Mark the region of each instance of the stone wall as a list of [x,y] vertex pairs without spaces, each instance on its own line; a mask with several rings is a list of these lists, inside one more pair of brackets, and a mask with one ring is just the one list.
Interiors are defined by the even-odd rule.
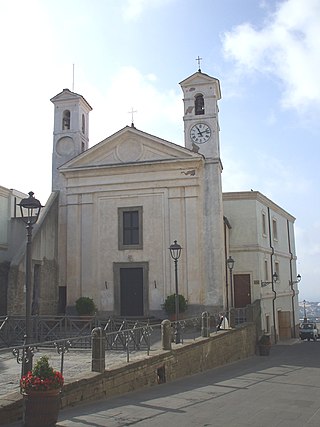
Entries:
[[[80,377],[75,381],[65,384],[61,398],[61,407],[64,408],[81,402],[111,397],[123,394],[139,389],[156,385],[160,383],[170,382],[176,379],[197,373],[255,355],[256,337],[255,324],[250,324],[236,329],[214,334],[208,338],[200,338],[194,341],[180,345],[169,351],[159,350],[144,358],[100,373],[89,372]],[[17,392],[3,397],[0,401],[0,424],[12,422],[22,417],[22,398]]]

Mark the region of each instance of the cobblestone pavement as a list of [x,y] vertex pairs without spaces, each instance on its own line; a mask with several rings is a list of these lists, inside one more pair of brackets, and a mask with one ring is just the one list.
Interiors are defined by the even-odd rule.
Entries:
[[[16,359],[12,353],[12,349],[8,350],[0,349],[0,397],[4,395],[15,391],[19,391],[19,380],[21,376],[21,364],[18,364]],[[78,349],[70,347],[69,352],[64,354],[64,359],[63,374],[66,382],[70,382],[84,372],[91,372],[91,349]],[[34,364],[43,355],[49,356],[49,363],[57,370],[61,371],[61,357],[55,348],[42,348],[40,346],[34,355]],[[123,364],[127,363],[127,355],[126,351],[116,350],[118,351],[106,351],[106,369]],[[160,329],[156,326],[150,338],[151,349],[149,354],[161,348],[161,338]],[[192,341],[201,335],[199,330],[196,329],[184,330],[184,342]],[[147,350],[129,352],[129,361],[140,359],[147,356]]]
[[[0,384],[0,396],[16,391],[19,391],[19,381],[21,374],[21,364],[17,363],[16,359],[11,352],[4,352],[3,349],[0,353],[0,373],[1,377]],[[77,377],[80,373],[89,372],[91,371],[91,349],[85,350],[71,349],[64,356],[64,364],[63,373],[66,383]],[[61,370],[61,355],[59,355],[55,349],[41,348],[34,355],[34,364],[42,355],[48,355],[50,364],[57,370]],[[106,351],[106,370],[114,366],[127,363],[127,353],[123,351]],[[146,357],[147,351],[131,352],[128,360],[135,360]],[[151,349],[150,354],[158,348],[160,346],[155,346]]]

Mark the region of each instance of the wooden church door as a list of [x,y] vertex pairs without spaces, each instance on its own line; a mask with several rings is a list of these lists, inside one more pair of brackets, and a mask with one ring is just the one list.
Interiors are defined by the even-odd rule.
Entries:
[[143,297],[143,268],[120,268],[120,316],[144,316]]

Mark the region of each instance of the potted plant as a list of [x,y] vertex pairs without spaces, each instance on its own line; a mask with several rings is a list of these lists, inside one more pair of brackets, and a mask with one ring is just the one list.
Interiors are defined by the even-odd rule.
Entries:
[[95,312],[96,308],[93,299],[92,299],[88,297],[84,297],[82,296],[76,300],[76,309],[79,315],[82,316],[92,316]]
[[[175,313],[175,294],[168,295],[163,305],[163,308],[170,317],[174,317]],[[179,294],[178,296],[179,304],[179,313],[182,313],[186,311],[187,307],[187,301],[184,296]]]
[[270,335],[265,334],[259,339],[258,343],[259,353],[262,356],[266,356],[270,354],[271,344],[271,339]]
[[32,371],[29,371],[27,375],[23,376],[20,381],[20,389],[23,396],[24,403],[23,408],[23,421],[25,427],[49,427],[54,426],[57,421],[60,407],[60,399],[59,395],[64,383],[64,379],[61,373],[49,365],[48,356],[42,356],[35,365]]

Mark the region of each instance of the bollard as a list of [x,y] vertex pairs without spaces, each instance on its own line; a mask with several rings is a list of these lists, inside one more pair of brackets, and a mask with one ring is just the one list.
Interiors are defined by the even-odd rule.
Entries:
[[170,320],[166,319],[167,320],[163,320],[161,324],[161,333],[162,349],[165,350],[171,350],[172,332],[171,328],[171,324]]
[[92,372],[98,372],[103,373],[105,370],[105,347],[106,339],[104,329],[99,327],[93,329],[91,334],[92,340]]
[[201,336],[204,337],[209,337],[210,335],[210,326],[209,324],[210,316],[208,312],[203,312],[201,318]]

